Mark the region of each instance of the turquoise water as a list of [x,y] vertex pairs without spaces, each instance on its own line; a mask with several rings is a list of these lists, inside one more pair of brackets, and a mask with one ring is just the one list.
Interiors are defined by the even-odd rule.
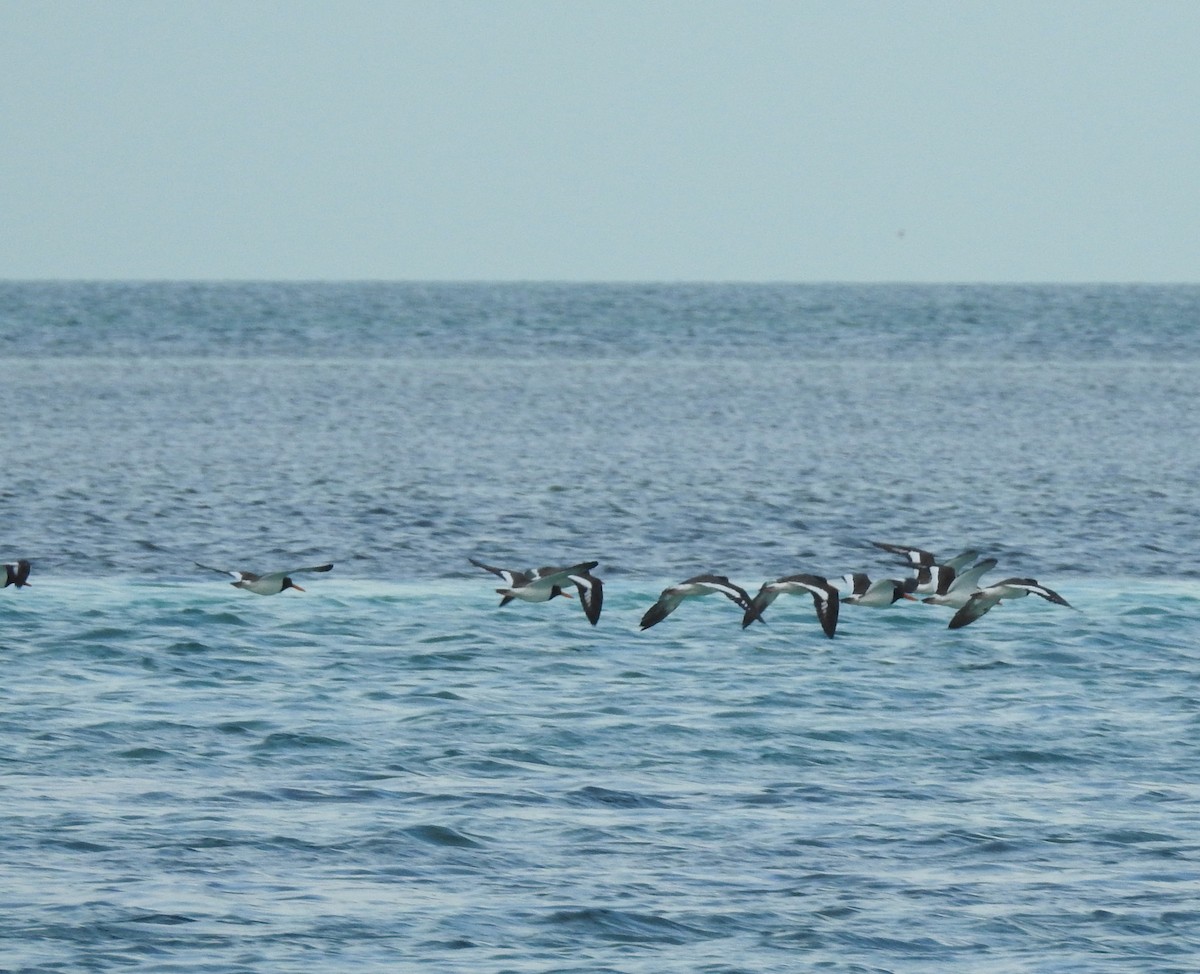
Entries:
[[[34,559],[30,588],[1,590],[0,769],[5,884],[0,889],[0,969],[15,971],[1115,971],[1193,971],[1200,953],[1197,759],[1200,689],[1196,423],[1199,289],[12,284],[0,286],[3,560]],[[883,611],[844,606],[836,639],[823,637],[807,599],[781,597],[762,626],[740,629],[741,612],[719,596],[689,603],[646,633],[636,623],[663,586],[706,570],[726,573],[748,589],[784,573],[894,570],[870,540],[918,544],[949,555],[968,545],[1001,560],[994,578],[1030,574],[1067,597],[1072,610],[1025,598],[951,632],[948,609],[903,603]],[[572,601],[498,608],[494,582],[466,557],[517,567],[598,558],[605,612],[594,629]],[[308,591],[260,599],[194,567],[193,560],[264,571],[334,560],[334,572],[297,579]]]

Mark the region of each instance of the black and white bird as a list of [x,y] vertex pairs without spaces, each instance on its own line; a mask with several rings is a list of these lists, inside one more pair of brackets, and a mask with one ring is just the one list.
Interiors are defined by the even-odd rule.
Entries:
[[960,609],[980,587],[979,581],[983,574],[993,569],[997,563],[996,558],[987,558],[980,561],[958,574],[951,576],[948,584],[940,585],[936,593],[921,600],[928,604],[943,605]]
[[890,606],[901,599],[918,601],[911,593],[916,587],[916,579],[912,578],[902,581],[890,578],[872,581],[866,573],[854,573],[842,576],[852,594],[841,597],[841,602],[855,605],[884,608]]
[[28,560],[22,559],[15,563],[4,564],[5,576],[4,587],[11,585],[19,588],[27,586],[31,565]]
[[302,592],[306,590],[295,583],[290,576],[294,574],[309,572],[327,572],[333,569],[333,563],[317,566],[300,568],[260,575],[246,571],[238,571],[216,568],[196,562],[197,566],[217,573],[231,576],[234,580],[231,584],[236,587],[263,596],[275,595],[289,588]]
[[743,628],[749,626],[756,618],[761,621],[762,612],[780,595],[788,594],[795,595],[811,594],[817,617],[826,636],[832,639],[835,635],[839,612],[839,591],[823,577],[809,574],[797,574],[764,583],[752,600],[743,617]]
[[904,557],[912,569],[917,582],[916,587],[912,590],[914,594],[937,594],[946,590],[958,573],[978,557],[978,551],[966,550],[951,558],[943,561],[930,551],[915,547],[875,542],[871,542],[875,547]]
[[544,602],[558,596],[571,598],[570,593],[563,588],[574,584],[578,592],[581,605],[589,622],[596,626],[601,613],[603,602],[603,582],[590,572],[598,565],[598,561],[582,563],[569,567],[545,567],[528,571],[521,571],[494,567],[469,557],[471,563],[499,577],[504,583],[504,587],[496,590],[502,597],[499,606],[503,606],[516,599],[528,602]]
[[1034,594],[1054,604],[1071,607],[1069,603],[1059,594],[1030,578],[1010,578],[975,591],[951,619],[947,628],[955,629],[961,628],[974,622],[1003,600],[1013,600]]
[[751,609],[751,599],[746,591],[730,581],[726,576],[705,574],[693,577],[663,590],[656,603],[645,612],[640,623],[640,629],[645,630],[661,622],[686,599],[703,597],[715,594],[723,594],[745,611]]

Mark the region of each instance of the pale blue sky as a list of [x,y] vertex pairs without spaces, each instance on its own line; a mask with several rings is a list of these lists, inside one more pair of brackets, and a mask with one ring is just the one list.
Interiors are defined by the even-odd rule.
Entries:
[[0,278],[924,281],[1198,281],[1200,271],[1200,1],[1055,0],[860,2],[856,0],[581,0],[371,1],[361,0],[0,0]]

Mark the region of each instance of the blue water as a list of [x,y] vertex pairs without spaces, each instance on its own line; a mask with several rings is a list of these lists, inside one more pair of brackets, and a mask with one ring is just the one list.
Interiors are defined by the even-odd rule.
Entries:
[[[1200,964],[1200,449],[1200,287],[1030,287],[0,283],[0,559],[32,558],[31,587],[0,590],[0,971],[217,971],[1194,972]],[[646,633],[636,623],[664,586],[705,570],[725,573],[749,589],[782,574],[893,570],[870,540],[918,544],[947,555],[969,546],[1001,560],[995,576],[1031,575],[1069,599],[1071,610],[1028,597],[951,632],[946,609],[904,602],[885,611],[844,606],[836,639],[823,637],[808,601],[785,596],[750,630],[721,596],[689,603]],[[466,557],[517,567],[596,559],[606,584],[604,615],[593,629],[573,601],[496,608],[495,582]],[[333,573],[297,578],[308,591],[261,599],[193,566],[195,561],[263,571],[335,561]]]

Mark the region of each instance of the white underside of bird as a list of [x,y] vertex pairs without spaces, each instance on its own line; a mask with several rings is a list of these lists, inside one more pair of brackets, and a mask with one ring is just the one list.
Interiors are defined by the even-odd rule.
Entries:
[[1054,591],[1029,578],[1010,578],[976,591],[956,613],[950,621],[948,628],[954,629],[961,628],[975,621],[1004,600],[1014,600],[1034,594],[1052,603],[1070,608],[1069,603]]
[[995,557],[982,560],[960,574],[955,576],[945,592],[931,595],[923,599],[924,603],[960,608],[967,603],[974,593],[979,590],[979,581],[982,575],[994,568],[997,563]]
[[521,571],[491,566],[469,557],[471,563],[497,576],[505,583],[505,587],[495,589],[502,597],[500,605],[504,606],[515,599],[531,603],[546,602],[556,597],[573,598],[565,587],[574,586],[579,594],[580,602],[591,625],[597,624],[602,609],[603,599],[603,582],[590,572],[599,564],[596,560],[567,567],[547,567],[526,571]]
[[332,564],[300,568],[260,575],[250,572],[216,568],[196,562],[197,566],[216,573],[227,575],[233,578],[231,584],[238,588],[263,596],[278,594],[288,587],[304,592],[303,588],[292,581],[290,576],[294,574],[317,572],[327,572],[333,569]]
[[744,610],[750,607],[751,601],[748,593],[724,576],[712,575],[699,575],[664,589],[655,604],[648,609],[641,619],[640,628],[644,630],[660,622],[675,610],[682,602],[688,599],[705,597],[714,594],[724,595]]
[[781,595],[811,595],[817,616],[825,634],[831,639],[835,635],[839,612],[839,591],[822,576],[799,574],[764,583],[752,600],[743,617],[743,629],[756,619],[761,620],[763,611]]

